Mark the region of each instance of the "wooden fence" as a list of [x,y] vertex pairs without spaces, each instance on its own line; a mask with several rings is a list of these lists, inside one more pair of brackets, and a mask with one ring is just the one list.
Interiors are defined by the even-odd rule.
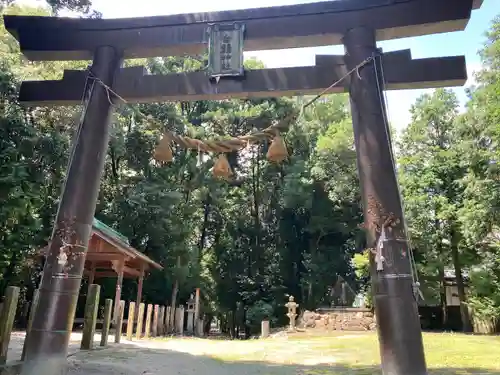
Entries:
[[[135,302],[120,301],[118,314],[113,314],[113,300],[105,299],[103,317],[98,320],[100,285],[92,284],[89,289],[85,305],[84,319],[75,319],[75,323],[84,323],[80,348],[85,351],[93,349],[97,324],[100,325],[101,340],[99,346],[103,347],[108,346],[108,339],[112,326],[114,330],[114,343],[120,343],[123,336],[129,341],[160,337],[170,335],[184,335],[185,319],[185,310],[183,306],[175,307],[140,303],[137,307]],[[7,287],[4,300],[0,308],[0,365],[7,363],[7,355],[13,328],[19,296],[19,287]],[[29,315],[26,336],[29,336],[38,296],[37,291],[35,293]],[[24,347],[21,360],[25,357]],[[8,358],[17,361],[20,358]],[[116,315],[116,321],[112,320]]]

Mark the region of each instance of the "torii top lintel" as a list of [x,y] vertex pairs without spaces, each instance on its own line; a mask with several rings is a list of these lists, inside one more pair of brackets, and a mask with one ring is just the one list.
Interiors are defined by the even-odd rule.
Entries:
[[4,16],[6,29],[19,40],[21,49],[27,58],[34,61],[51,60],[90,60],[96,48],[101,45],[112,45],[123,51],[125,58],[130,58],[197,54],[205,51],[207,40],[206,28],[211,23],[229,23],[237,21],[244,22],[246,27],[244,49],[248,51],[318,46],[340,44],[343,33],[352,27],[367,26],[377,31],[377,40],[384,40],[464,30],[472,10],[480,7],[483,0],[339,0],[295,5],[217,12],[121,19],[93,19],[28,16]]

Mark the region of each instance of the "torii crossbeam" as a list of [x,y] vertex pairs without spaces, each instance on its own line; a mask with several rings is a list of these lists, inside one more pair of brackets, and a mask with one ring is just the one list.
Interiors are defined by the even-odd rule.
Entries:
[[[85,91],[84,110],[56,220],[40,289],[40,297],[26,349],[26,360],[22,375],[31,375],[30,371],[55,374],[62,373],[66,363],[66,351],[85,258],[80,255],[86,252],[109,138],[108,124],[112,104],[105,85],[131,103],[143,102],[283,96],[320,92],[364,61],[378,53],[376,41],[464,30],[473,10],[480,7],[483,0],[338,0],[308,4],[245,10],[125,19],[76,19],[45,17],[4,16],[6,29],[19,40],[21,50],[29,60],[93,60],[92,73],[100,83]],[[424,88],[462,85],[467,80],[464,56],[412,60],[409,51],[398,51],[384,54],[382,67],[373,60],[331,92],[349,92],[362,196],[368,248],[376,248],[386,261],[376,267],[372,259],[371,273],[383,371],[384,375],[423,375],[427,373],[417,306],[413,294],[412,274],[401,204],[386,121],[382,87],[386,82],[386,89]],[[203,72],[158,76],[146,75],[141,67],[121,69],[121,61],[126,58],[201,54],[207,49],[207,27],[235,24],[244,24],[243,50],[249,51],[344,44],[346,56],[316,56],[316,66],[246,71],[243,77],[212,82]],[[61,81],[23,82],[20,101],[28,105],[71,105],[80,103],[87,72],[67,71]],[[62,264],[59,257],[62,248],[67,254],[67,262]],[[62,279],[57,276],[63,268],[68,277]],[[385,82],[380,79],[383,66]]]
[[[343,56],[318,55],[315,66],[250,70],[245,73],[244,79],[236,80],[221,80],[217,83],[208,79],[205,72],[200,72],[160,75],[147,75],[143,67],[130,67],[120,69],[115,79],[113,89],[118,95],[129,103],[210,100],[218,100],[231,98],[276,97],[320,93],[348,72]],[[403,50],[384,54],[383,59],[386,89],[414,89],[459,86],[464,84],[467,78],[465,59],[463,56],[420,59],[412,60],[410,50]],[[22,83],[20,97],[21,102],[27,105],[75,105],[81,103],[82,92],[87,78],[87,71],[66,70],[62,80],[46,81],[28,81]],[[348,92],[350,79],[346,79],[338,86],[331,89],[328,93]]]

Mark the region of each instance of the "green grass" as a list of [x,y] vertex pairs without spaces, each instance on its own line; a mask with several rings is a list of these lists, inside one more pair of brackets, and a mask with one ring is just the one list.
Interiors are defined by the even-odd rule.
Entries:
[[[345,333],[344,335],[328,336],[307,336],[299,334],[291,336],[287,339],[274,339],[233,342],[231,349],[212,352],[209,356],[225,362],[264,362],[298,366],[293,375],[315,375],[352,374],[359,375],[379,373],[378,368],[380,361],[377,336],[373,333],[367,333],[356,336]],[[448,333],[424,333],[424,342],[426,359],[430,374],[435,375],[490,374],[500,374],[500,337],[467,335]]]

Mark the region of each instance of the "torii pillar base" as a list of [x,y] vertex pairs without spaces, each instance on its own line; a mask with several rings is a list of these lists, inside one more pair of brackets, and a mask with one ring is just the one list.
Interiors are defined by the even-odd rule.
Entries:
[[[413,283],[402,209],[392,153],[389,130],[385,120],[385,108],[382,90],[381,71],[376,69],[375,61],[371,61],[351,75],[349,90],[354,134],[364,211],[365,227],[367,231],[367,248],[375,248],[377,239],[381,232],[380,228],[390,221],[389,217],[394,217],[393,225],[387,227],[387,238],[382,249],[385,260],[382,271],[375,268],[373,253],[371,259],[372,291],[374,298],[383,375],[426,375],[427,372],[417,305],[413,293]],[[378,53],[376,45],[375,32],[370,29],[361,27],[348,30],[343,39],[348,69],[352,69],[368,58]]]

